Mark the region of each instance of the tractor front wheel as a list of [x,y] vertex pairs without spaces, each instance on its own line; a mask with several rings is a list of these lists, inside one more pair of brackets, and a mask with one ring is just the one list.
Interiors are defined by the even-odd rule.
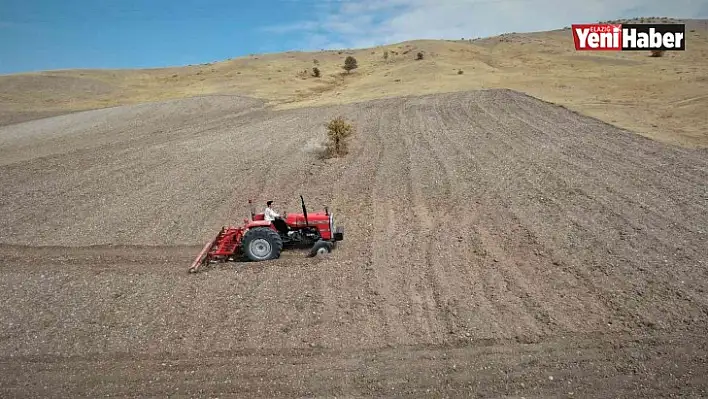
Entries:
[[275,259],[279,258],[283,247],[282,240],[278,233],[269,228],[262,227],[260,228],[254,228],[247,231],[242,240],[242,252],[252,261],[262,261]]
[[314,245],[310,250],[307,257],[314,257],[319,255],[330,254],[333,248],[333,243],[327,241],[319,240]]

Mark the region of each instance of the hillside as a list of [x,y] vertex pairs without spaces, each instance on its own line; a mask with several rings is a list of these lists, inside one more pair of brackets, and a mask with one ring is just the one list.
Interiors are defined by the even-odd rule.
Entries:
[[[512,34],[470,41],[414,41],[366,50],[258,55],[204,65],[146,70],[56,71],[0,76],[0,303],[0,397],[466,397],[704,397],[708,389],[708,246],[708,149],[708,138],[706,130],[708,24],[690,20],[688,51],[654,59],[645,54],[576,54],[569,31]],[[247,200],[275,200],[277,211],[300,211],[299,194],[305,197],[310,211],[328,206],[345,235],[333,253],[312,259],[296,249],[268,262],[232,262],[205,266],[199,274],[186,270],[203,245],[224,225],[240,225],[249,212]],[[326,134],[325,123],[340,114],[356,127],[345,157],[321,160],[312,151]],[[347,75],[338,71],[349,53],[359,59],[360,68]],[[299,73],[312,67],[317,58],[322,78]]]
[[[97,110],[0,127],[0,301],[9,305],[0,309],[0,396],[167,396],[177,392],[185,397],[421,397],[454,396],[517,397],[631,397],[698,396],[708,388],[705,376],[708,371],[706,248],[708,159],[703,150],[684,149],[656,142],[510,90],[486,90],[377,100],[337,106],[273,110],[256,100],[230,96],[211,96]],[[313,210],[329,204],[346,238],[331,256],[313,260],[296,251],[270,262],[217,264],[196,275],[185,271],[203,244],[223,225],[238,223],[248,214],[247,199],[275,199],[279,210],[296,211],[301,193]],[[342,113],[358,127],[346,158],[321,161],[307,151],[327,120]]]
[[[0,125],[81,110],[210,94],[234,94],[256,97],[280,108],[291,108],[354,102],[378,98],[490,88],[508,88],[523,92],[664,142],[691,147],[708,147],[708,135],[704,128],[708,102],[708,21],[691,20],[687,22],[687,51],[670,53],[661,58],[650,58],[646,53],[584,53],[574,51],[571,30],[518,34],[514,33],[486,39],[450,41],[414,41],[367,49],[307,53],[299,52],[250,56],[195,66],[136,70],[68,70],[0,76]],[[343,59],[352,54],[359,62],[359,68],[345,76],[341,75]],[[315,59],[323,75],[320,79],[310,76]],[[424,60],[414,60],[418,51],[424,54]],[[387,60],[382,56],[386,50],[390,54]]]

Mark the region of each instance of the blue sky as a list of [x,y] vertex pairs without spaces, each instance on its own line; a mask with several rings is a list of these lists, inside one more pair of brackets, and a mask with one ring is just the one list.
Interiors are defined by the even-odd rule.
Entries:
[[708,18],[708,0],[371,0],[263,0],[259,1],[195,0],[0,0],[0,74],[28,71],[75,68],[141,68],[205,63],[253,53],[366,47],[419,38],[469,38],[503,33],[553,29],[576,23],[640,15],[655,15],[694,18]]

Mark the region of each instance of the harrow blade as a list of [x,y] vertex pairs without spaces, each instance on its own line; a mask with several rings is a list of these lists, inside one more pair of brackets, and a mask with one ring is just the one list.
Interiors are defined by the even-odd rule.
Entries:
[[209,258],[209,252],[222,234],[224,229],[222,228],[220,232],[210,241],[205,245],[199,254],[195,259],[191,265],[188,270],[191,273],[196,273],[198,268],[205,264]]

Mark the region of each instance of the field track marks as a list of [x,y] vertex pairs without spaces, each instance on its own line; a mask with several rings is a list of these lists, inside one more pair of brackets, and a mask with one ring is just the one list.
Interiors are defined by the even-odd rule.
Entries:
[[339,326],[341,344],[366,346],[376,342],[381,343],[391,338],[388,325],[388,317],[381,303],[388,295],[388,286],[380,281],[373,257],[377,244],[374,240],[374,197],[376,188],[373,183],[381,172],[384,155],[383,141],[381,137],[382,119],[379,107],[369,106],[357,110],[355,116],[359,122],[359,134],[350,142],[348,168],[338,168],[336,173],[330,173],[335,167],[324,165],[313,177],[314,186],[329,183],[332,191],[330,204],[337,224],[345,226],[345,240],[336,251],[336,256],[344,261],[333,263],[320,263],[317,272],[331,294],[324,299],[326,312],[334,316],[334,323]]
[[[555,176],[555,169],[543,167],[549,163],[547,156],[549,149],[543,140],[524,142],[512,140],[513,132],[525,132],[534,131],[527,126],[518,125],[514,115],[498,104],[501,111],[497,116],[496,123],[489,126],[501,129],[514,149],[506,155],[523,161],[518,164],[526,165],[526,169],[519,169],[510,175],[510,185],[517,187],[516,192],[523,192],[525,196],[507,196],[505,205],[511,217],[543,243],[540,249],[546,260],[542,269],[527,269],[536,275],[536,279],[542,286],[539,291],[547,296],[546,302],[559,308],[556,314],[560,317],[575,314],[583,314],[584,318],[572,318],[576,324],[571,329],[585,328],[596,329],[605,328],[608,322],[614,321],[613,327],[621,326],[626,315],[618,313],[618,309],[628,309],[616,295],[624,291],[627,281],[619,280],[610,282],[606,276],[586,277],[596,258],[606,258],[607,230],[617,229],[623,222],[608,222],[601,225],[602,231],[593,226],[594,221],[613,216],[611,212],[595,211],[597,203],[563,188],[567,186],[566,180]],[[585,174],[571,176],[566,175],[566,179],[585,183],[582,187],[588,189],[599,186],[590,184]],[[558,131],[549,126],[545,134]],[[491,112],[491,106],[485,105],[486,112]],[[571,212],[568,207],[574,208]]]
[[[401,109],[400,117],[402,124],[399,140],[408,149],[408,160],[411,170],[411,184],[412,218],[409,222],[414,241],[411,253],[413,258],[406,270],[412,271],[405,278],[414,289],[406,295],[424,299],[424,305],[420,310],[428,321],[428,337],[438,343],[442,342],[456,329],[453,319],[454,309],[450,308],[449,282],[443,271],[445,266],[437,262],[436,253],[441,247],[444,251],[448,227],[441,216],[447,210],[446,205],[442,200],[449,197],[449,178],[442,163],[431,150],[427,141],[421,131],[429,128],[421,111],[424,104],[408,104]],[[433,195],[438,201],[429,201]]]
[[[219,397],[237,394],[249,397],[356,396],[436,397],[442,391],[454,397],[482,396],[487,397],[577,397],[590,398],[625,397],[704,396],[707,385],[704,377],[708,371],[705,360],[707,348],[705,335],[695,334],[654,334],[647,336],[634,336],[630,334],[572,334],[535,344],[520,344],[510,340],[472,341],[466,344],[438,346],[429,345],[401,346],[393,348],[349,348],[345,350],[329,350],[318,348],[264,348],[212,350],[193,353],[105,353],[70,356],[52,355],[8,356],[0,358],[0,370],[5,378],[1,387],[4,396],[53,396],[60,392],[62,397],[92,396],[162,396],[174,394],[178,388],[181,395]],[[104,376],[101,384],[95,384],[96,375]]]
[[[539,162],[547,148],[542,138],[537,141],[523,139],[529,130],[522,126],[510,126],[509,122],[512,115],[501,100],[491,99],[487,102],[478,102],[474,105],[485,115],[478,118],[481,128],[491,133],[503,143],[504,151],[495,154],[497,168],[506,171],[502,184],[488,182],[494,187],[491,203],[503,208],[496,211],[485,210],[484,215],[493,215],[480,225],[480,233],[488,238],[484,247],[501,257],[511,257],[516,265],[502,272],[517,284],[531,313],[538,321],[542,330],[557,329],[574,331],[592,325],[597,329],[606,324],[608,310],[604,305],[604,297],[592,294],[597,291],[594,286],[582,287],[589,280],[569,274],[558,261],[562,259],[551,257],[557,249],[575,245],[572,234],[564,236],[558,234],[567,230],[568,222],[562,218],[565,214],[555,208],[560,204],[554,200],[554,195],[558,195],[557,183],[549,178],[548,171]],[[551,230],[556,232],[562,242],[550,242],[543,240]],[[574,314],[584,314],[585,318],[565,318]],[[556,134],[555,130],[549,129],[543,134]],[[557,220],[558,225],[546,227],[549,223]],[[580,224],[570,222],[571,226],[578,228]],[[494,164],[494,158],[484,161]],[[534,205],[524,210],[523,205]],[[574,325],[570,320],[583,326]],[[582,269],[584,265],[575,265]],[[558,323],[555,327],[550,323]]]
[[[697,243],[695,232],[683,227],[691,224],[682,221],[695,218],[706,219],[705,205],[699,200],[701,193],[694,181],[697,176],[705,173],[705,166],[688,168],[681,166],[697,154],[686,152],[687,160],[670,161],[677,167],[669,170],[652,166],[667,161],[653,155],[657,144],[639,139],[647,148],[629,146],[622,159],[614,159],[616,164],[623,165],[620,173],[606,168],[602,162],[582,163],[588,157],[578,157],[590,148],[580,143],[588,137],[593,137],[593,132],[585,132],[588,126],[577,122],[578,116],[560,109],[545,113],[546,108],[525,97],[513,96],[529,108],[528,114],[522,109],[515,113],[505,110],[497,125],[512,132],[536,132],[541,136],[554,132],[558,138],[539,138],[514,152],[514,156],[522,159],[526,153],[533,154],[533,159],[527,160],[528,170],[542,177],[533,187],[522,181],[517,186],[526,186],[527,197],[510,197],[513,214],[538,237],[543,237],[545,245],[556,261],[564,263],[561,267],[548,266],[558,273],[573,273],[590,288],[592,296],[607,306],[613,316],[630,324],[652,323],[674,313],[674,307],[695,308],[691,301],[705,304],[705,298],[697,292],[686,292],[689,282],[706,274],[696,269],[696,261],[707,257],[705,246]],[[673,253],[674,267],[651,268],[652,272],[670,275],[666,277],[646,279],[646,272],[639,271],[648,263],[667,264],[666,253]],[[627,132],[603,139],[603,145],[616,140],[618,149],[631,137]],[[697,199],[691,203],[698,211],[689,215],[679,213],[672,209],[691,209],[679,205],[692,196]],[[579,135],[578,140],[570,140],[564,145],[562,155],[552,143],[563,143],[567,136]],[[601,150],[594,155],[608,159],[618,156],[615,149],[608,153]],[[666,186],[672,182],[686,185],[679,193]],[[676,300],[674,293],[681,291],[693,300]],[[674,246],[672,236],[683,237],[678,248]],[[657,301],[647,301],[647,297],[657,294],[661,299]],[[602,319],[596,319],[595,326],[602,325]],[[672,179],[673,174],[680,174],[682,178]],[[663,288],[652,281],[662,281]],[[674,200],[671,193],[679,194]],[[544,129],[536,127],[541,122]],[[672,152],[664,151],[662,157]],[[652,302],[651,308],[643,307]]]
[[382,149],[387,156],[382,159],[381,168],[376,175],[376,179],[371,182],[374,188],[373,203],[373,227],[371,260],[377,288],[372,299],[381,307],[386,315],[385,329],[390,332],[391,338],[400,343],[413,342],[422,337],[416,336],[420,321],[414,322],[412,331],[405,325],[409,318],[405,316],[409,310],[407,304],[408,299],[405,294],[409,268],[415,263],[417,235],[409,229],[415,228],[410,200],[412,193],[412,181],[408,150],[397,133],[401,128],[400,113],[400,105],[387,107],[379,115],[381,122],[379,132]]
[[420,140],[426,142],[436,161],[444,168],[446,175],[445,195],[436,197],[436,192],[427,193],[432,207],[438,211],[438,225],[436,249],[437,258],[435,263],[445,271],[451,297],[446,300],[450,305],[456,328],[455,333],[467,337],[486,339],[495,336],[502,330],[504,308],[499,306],[499,296],[490,292],[486,276],[490,272],[485,266],[486,256],[479,244],[476,232],[475,208],[484,192],[484,188],[479,185],[480,163],[471,153],[460,150],[460,139],[453,134],[452,129],[467,129],[475,124],[474,120],[462,118],[457,125],[452,126],[446,121],[448,112],[457,115],[464,114],[460,102],[452,100],[447,104],[443,104],[437,99],[428,102],[429,119],[422,125],[426,127]]
[[[489,277],[481,280],[493,285],[495,281],[506,281],[506,285],[498,286],[503,290],[511,290],[512,298],[519,298],[520,313],[510,320],[511,324],[526,320],[522,325],[534,325],[533,321],[526,319],[526,315],[537,315],[542,322],[554,319],[550,315],[554,313],[560,316],[557,321],[562,324],[562,315],[569,311],[574,312],[592,305],[579,301],[575,302],[564,299],[567,293],[558,293],[558,287],[567,287],[570,293],[579,282],[562,273],[549,274],[551,270],[558,269],[543,255],[549,249],[536,238],[532,225],[526,225],[516,218],[511,207],[513,197],[501,195],[500,188],[503,184],[518,187],[518,183],[506,182],[494,177],[493,170],[504,171],[507,167],[506,157],[524,160],[524,153],[515,151],[513,142],[503,136],[512,134],[502,131],[503,125],[490,123],[490,117],[476,105],[463,99],[461,104],[442,108],[442,123],[447,134],[447,153],[457,153],[457,158],[467,160],[470,164],[455,186],[475,195],[467,200],[469,207],[467,211],[472,219],[473,231],[469,237],[483,247],[479,250],[484,256],[480,272]],[[557,296],[550,307],[541,305],[543,295]],[[517,172],[507,174],[508,179],[517,180],[524,174]],[[507,308],[509,304],[499,304],[505,308],[502,314],[517,313]],[[533,168],[533,159],[528,159],[526,164]],[[576,329],[565,324],[564,329]],[[505,293],[498,293],[493,296],[497,298]],[[495,228],[498,224],[505,227]],[[496,108],[487,112],[496,112]],[[553,289],[545,285],[552,284]]]

